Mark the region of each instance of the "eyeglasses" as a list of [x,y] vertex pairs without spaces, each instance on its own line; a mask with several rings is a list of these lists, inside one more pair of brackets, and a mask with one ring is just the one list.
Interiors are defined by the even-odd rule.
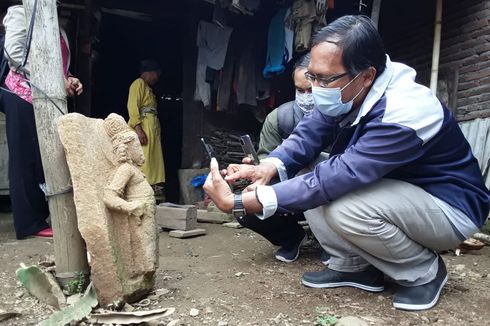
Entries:
[[329,78],[323,78],[311,73],[308,71],[306,71],[305,74],[306,79],[311,83],[313,83],[316,81],[318,81],[319,86],[323,88],[325,88],[331,83],[349,74],[348,72],[343,73],[333,76]]

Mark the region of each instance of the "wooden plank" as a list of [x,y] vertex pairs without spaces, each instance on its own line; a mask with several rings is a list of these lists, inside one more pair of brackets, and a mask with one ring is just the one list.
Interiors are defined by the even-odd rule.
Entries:
[[197,210],[197,221],[203,223],[211,223],[220,224],[224,223],[231,222],[235,219],[229,214],[224,213],[220,212],[212,212],[205,210]]
[[162,227],[167,229],[180,230],[184,230],[184,231],[193,229],[197,227],[197,209],[193,206],[188,205],[186,206],[182,205],[181,207],[175,206],[166,205],[166,203],[162,203],[156,207],[156,212],[155,216],[157,224]]
[[185,231],[181,230],[174,230],[169,232],[169,236],[177,238],[186,238],[198,236],[207,234],[205,229],[194,229],[192,230]]
[[240,223],[236,222],[227,222],[229,223],[224,223],[223,226],[226,227],[230,228],[239,229],[243,228],[243,227]]

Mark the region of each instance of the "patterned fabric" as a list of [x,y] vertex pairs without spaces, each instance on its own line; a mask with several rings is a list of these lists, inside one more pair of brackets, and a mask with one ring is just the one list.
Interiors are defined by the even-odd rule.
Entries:
[[32,104],[32,93],[29,85],[27,81],[24,76],[11,70],[6,77],[5,83],[9,90],[13,92],[21,98],[28,102]]
[[[5,84],[7,88],[26,101],[32,104],[32,94],[30,86],[27,79],[23,75],[10,70],[5,80]],[[70,54],[70,50],[66,41],[60,33],[60,43],[62,56],[63,70],[64,76],[67,77],[68,75],[68,66]]]

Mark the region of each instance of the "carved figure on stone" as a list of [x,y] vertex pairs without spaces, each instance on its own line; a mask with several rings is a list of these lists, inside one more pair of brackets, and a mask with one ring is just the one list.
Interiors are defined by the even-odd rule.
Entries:
[[140,299],[153,289],[156,269],[158,265],[157,252],[157,233],[155,219],[155,201],[153,191],[140,168],[144,161],[143,153],[136,134],[127,125],[121,116],[114,114],[109,115],[105,120],[88,118],[77,113],[72,113],[59,118],[58,127],[60,138],[64,147],[73,185],[79,230],[86,243],[91,259],[91,278],[94,284],[99,302],[104,307],[115,301],[133,302]]
[[124,119],[120,116],[112,113],[104,122],[105,130],[112,141],[114,154],[119,165],[118,166],[108,185],[104,188],[104,195],[103,199],[106,206],[110,210],[120,212],[124,217],[128,215],[130,227],[134,230],[141,229],[142,232],[130,232],[131,237],[130,242],[133,256],[130,263],[134,269],[133,272],[136,274],[154,270],[154,265],[145,266],[149,261],[141,255],[146,242],[154,240],[155,236],[147,232],[155,233],[155,212],[156,206],[153,189],[146,180],[141,168],[144,163],[145,159],[143,152],[136,133],[129,128]]

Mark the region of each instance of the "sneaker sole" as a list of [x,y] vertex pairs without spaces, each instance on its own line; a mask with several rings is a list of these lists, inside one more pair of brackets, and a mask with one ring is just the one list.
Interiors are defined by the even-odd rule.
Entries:
[[353,282],[347,282],[325,283],[313,283],[306,281],[302,279],[302,284],[308,287],[315,288],[327,288],[348,287],[352,287],[361,289],[370,292],[380,292],[384,291],[384,286],[377,286],[379,287],[364,285],[366,284],[361,284]]
[[435,306],[439,299],[442,289],[447,282],[448,280],[448,276],[446,273],[446,275],[438,290],[436,297],[429,303],[427,304],[410,304],[393,302],[393,306],[398,309],[405,310],[413,311],[420,310],[426,310],[431,308]]
[[280,261],[287,263],[290,263],[295,261],[298,259],[301,247],[306,243],[307,239],[307,235],[305,235],[305,236],[301,242],[298,249],[296,256],[291,260],[289,260],[283,257],[284,256],[275,255],[275,258]]

